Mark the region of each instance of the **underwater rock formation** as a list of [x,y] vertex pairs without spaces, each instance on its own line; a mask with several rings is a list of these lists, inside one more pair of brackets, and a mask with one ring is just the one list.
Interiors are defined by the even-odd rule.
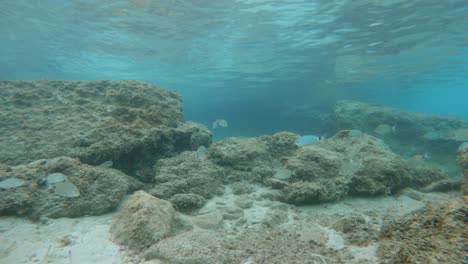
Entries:
[[467,206],[462,202],[455,200],[447,202],[435,203],[427,205],[422,209],[401,218],[393,219],[388,221],[384,225],[381,235],[380,245],[378,251],[379,256],[384,263],[467,263],[466,252],[467,248],[466,225],[468,210]]
[[336,105],[334,111],[334,120],[337,130],[348,129],[358,129],[382,139],[398,154],[408,158],[416,155],[420,155],[430,160],[431,162],[439,164],[448,170],[457,175],[457,167],[455,163],[455,152],[460,143],[468,140],[468,122],[465,120],[448,116],[417,113],[392,108],[383,106],[353,101],[339,101]]
[[204,158],[199,157],[196,152],[186,151],[175,157],[159,160],[154,168],[155,174],[154,180],[155,184],[150,193],[155,196],[164,199],[171,199],[174,195],[181,194],[194,194],[198,196],[189,196],[194,199],[193,204],[198,204],[200,199],[197,197],[209,198],[214,195],[222,193],[223,189],[222,181],[223,177],[222,170],[212,162]]
[[60,157],[52,159],[35,161],[26,165],[13,166],[0,171],[0,179],[17,179],[23,181],[23,184],[0,190],[0,215],[10,215],[25,216],[35,220],[39,220],[44,217],[58,218],[63,217],[77,217],[87,215],[98,215],[108,212],[117,207],[123,197],[126,193],[132,180],[122,172],[111,168],[82,164],[79,160],[66,157]]
[[113,223],[110,230],[113,240],[118,243],[126,245],[131,249],[140,251],[149,247],[160,240],[168,236],[172,230],[174,221],[175,211],[171,203],[167,201],[156,198],[142,191],[138,191],[132,195],[125,203]]
[[344,130],[339,132],[333,137],[322,141],[315,145],[302,147],[293,156],[288,158],[284,163],[285,168],[291,171],[292,175],[283,189],[284,196],[283,200],[290,203],[300,204],[307,203],[318,203],[337,200],[347,195],[384,195],[394,193],[405,187],[421,188],[436,180],[445,179],[447,176],[439,170],[431,167],[411,167],[405,161],[395,154],[379,139],[355,130]]
[[[175,157],[159,160],[155,167],[154,187],[149,192],[155,196],[164,199],[173,200],[181,205],[181,210],[200,207],[205,201],[198,196],[206,199],[223,192],[223,184],[229,184],[234,195],[248,194],[255,191],[256,185],[265,185],[270,187],[270,198],[293,204],[310,204],[336,201],[348,195],[385,195],[398,193],[401,189],[408,187],[419,189],[433,182],[447,178],[446,174],[435,168],[424,166],[411,166],[388,148],[381,140],[357,130],[342,130],[333,137],[309,146],[298,147],[295,143],[299,135],[284,132],[256,138],[228,138],[215,143],[210,146],[207,153],[201,154],[197,151],[187,151]],[[184,193],[183,197],[173,197]]]
[[0,162],[10,165],[24,164],[40,159],[62,156],[77,158],[82,162],[89,164],[100,164],[106,161],[113,161],[116,167],[144,181],[151,179],[151,172],[146,168],[151,168],[156,160],[185,150],[196,149],[201,145],[211,144],[211,133],[205,127],[191,123],[183,125],[182,99],[177,93],[159,88],[143,82],[135,81],[0,81],[0,97],[7,99],[0,105]]

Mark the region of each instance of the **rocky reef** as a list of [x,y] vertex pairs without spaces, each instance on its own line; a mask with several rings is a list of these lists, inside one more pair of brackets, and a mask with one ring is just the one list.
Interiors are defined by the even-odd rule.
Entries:
[[208,146],[211,142],[211,132],[204,126],[183,120],[182,99],[177,93],[159,88],[143,82],[133,81],[0,81],[0,97],[3,101],[0,105],[0,193],[0,214],[26,216],[33,219],[82,216],[103,214],[116,208],[126,193],[141,189],[154,180],[153,167],[157,160],[174,156],[186,150],[195,150],[202,146]]
[[64,156],[76,158],[85,163],[95,165],[111,160],[115,167],[144,181],[151,177],[151,172],[147,170],[161,157],[167,157],[184,150],[197,148],[201,145],[211,144],[211,134],[204,126],[183,123],[182,98],[177,93],[159,88],[143,82],[135,81],[0,81],[0,97],[2,101],[0,105],[0,162],[10,165],[26,164],[35,160]]
[[[251,138],[228,138],[212,143],[210,131],[203,125],[183,121],[181,96],[142,82],[122,81],[63,82],[59,81],[1,81],[0,114],[0,216],[12,215],[31,219],[40,226],[46,226],[63,217],[80,217],[115,212],[106,230],[113,241],[121,245],[118,251],[123,252],[128,263],[423,263],[463,263],[465,237],[461,236],[466,221],[467,209],[459,194],[460,187],[467,196],[468,160],[468,143],[461,143],[466,123],[461,120],[408,113],[388,108],[347,101],[338,103],[335,114],[337,132],[331,137],[305,144],[297,144],[300,135],[288,132]],[[459,162],[466,180],[450,179],[446,172],[434,166],[418,153],[430,152],[433,158],[438,158],[436,151],[451,149],[455,143]],[[59,243],[65,249],[77,236],[69,235]],[[0,260],[5,259],[10,248],[0,247]]]
[[[44,218],[75,217],[86,215],[98,215],[109,212],[118,206],[134,180],[122,172],[118,170],[100,166],[93,166],[81,163],[79,160],[67,157],[56,157],[58,158],[40,160],[24,165],[13,166],[0,172],[0,178],[4,179],[0,184],[0,215],[15,215],[28,217],[39,221]],[[19,184],[13,185],[6,185],[7,180],[15,179]]]
[[384,140],[391,148],[394,151],[405,158],[422,159],[427,159],[448,171],[453,177],[458,175],[459,171],[455,160],[457,147],[463,142],[468,140],[468,122],[460,118],[438,115],[410,112],[384,106],[354,101],[339,101],[335,107],[333,115],[333,122],[337,130],[348,129],[357,129]]

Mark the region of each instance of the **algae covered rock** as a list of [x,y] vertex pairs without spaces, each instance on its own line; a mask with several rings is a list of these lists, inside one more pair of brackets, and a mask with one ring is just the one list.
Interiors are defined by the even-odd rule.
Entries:
[[20,186],[3,190],[0,197],[0,214],[26,216],[36,219],[43,217],[75,217],[87,215],[99,215],[110,211],[116,207],[127,192],[129,185],[128,176],[118,170],[102,167],[96,167],[80,163],[77,159],[66,157],[59,157],[53,159],[36,161],[28,164],[11,167],[7,170],[0,171],[0,177],[8,179],[20,179],[25,183]]
[[284,195],[283,200],[286,202],[295,204],[316,203],[335,201],[345,196],[348,192],[346,175],[341,175],[341,164],[344,158],[340,153],[331,151],[317,146],[306,146],[297,151],[295,155],[285,161],[285,167],[293,173],[288,180],[290,184],[285,185],[282,190]]
[[204,127],[194,124],[183,124],[182,101],[180,94],[138,81],[0,81],[0,97],[6,99],[0,106],[0,162],[12,165],[25,164],[39,159],[66,156],[76,158],[85,163],[97,165],[112,160],[117,168],[144,181],[149,181],[151,174],[146,168],[151,168],[159,158],[167,157],[184,150],[196,149],[200,145],[208,145],[211,141],[211,133]]
[[468,209],[465,202],[453,200],[448,202],[431,203],[427,205],[422,209],[400,218],[387,220],[384,225],[381,235],[378,252],[379,256],[384,263],[466,263],[466,216],[468,213]]
[[294,144],[294,140],[297,135],[285,132],[281,132],[271,136],[265,136],[257,138],[227,138],[211,145],[208,151],[208,159],[224,170],[224,182],[228,184],[236,182],[240,184],[255,183],[263,183],[275,175],[275,168],[280,166],[280,159],[294,152],[298,148]]
[[280,157],[292,155],[298,148],[298,147],[295,143],[300,136],[296,134],[288,132],[280,132],[269,136],[264,136],[260,138],[265,143],[268,150],[269,154],[275,157]]
[[118,243],[126,245],[131,249],[140,250],[146,249],[167,236],[171,233],[175,215],[175,211],[171,203],[167,201],[159,199],[148,194],[143,191],[139,191],[130,196],[125,203],[112,225],[110,230],[113,240]]
[[190,193],[183,193],[181,194],[177,194],[173,195],[170,199],[170,201],[175,207],[178,211],[186,212],[190,212],[198,209],[202,207],[204,204],[206,200],[201,196],[196,194]]
[[449,116],[426,114],[405,111],[380,105],[366,103],[354,101],[340,101],[335,105],[333,119],[338,130],[349,129],[358,129],[384,140],[397,154],[409,157],[416,155],[425,155],[430,156],[430,161],[435,164],[447,170],[455,176],[459,174],[457,166],[456,168],[454,151],[462,142],[468,140],[468,121],[462,119]]
[[[357,137],[354,130],[344,130],[339,132],[333,137],[320,143],[320,147],[337,152],[348,158],[348,165],[343,164],[347,169],[342,171],[349,176],[349,194],[365,195],[386,194],[393,193],[405,187],[421,188],[434,181],[446,178],[448,176],[438,169],[422,167],[416,168],[409,166],[407,162],[391,151],[381,140],[366,134],[361,134]],[[349,163],[354,165],[355,169],[349,168]]]
[[283,159],[284,167],[291,172],[291,176],[287,178],[287,183],[274,185],[281,188],[283,195],[281,199],[286,202],[297,204],[318,203],[335,201],[347,195],[378,195],[395,193],[401,189],[407,187],[419,189],[435,181],[447,178],[446,174],[437,169],[428,167],[410,167],[407,162],[392,152],[381,140],[357,130],[342,130],[331,138],[321,141],[315,145],[301,147],[291,156]]
[[240,139],[242,138],[228,138],[211,145],[209,149],[209,159],[221,166],[232,167],[232,168],[241,169],[251,168],[272,158],[268,150],[266,143],[256,138]]
[[185,152],[175,157],[159,160],[155,167],[154,187],[149,192],[158,198],[169,199],[174,195],[179,194],[187,194],[189,193],[198,195],[204,198],[209,198],[216,194],[220,194],[223,190],[222,180],[223,176],[222,170],[209,160],[199,157],[196,152]]
[[315,181],[311,182],[305,181],[300,181],[292,183],[287,185],[282,189],[283,195],[281,199],[285,202],[293,204],[311,204],[329,202],[335,201],[340,199],[347,195],[348,189],[346,183],[339,179],[331,181],[322,180],[324,181]]
[[345,158],[337,152],[330,151],[320,147],[312,146],[308,146],[300,149],[295,156],[288,159],[285,163],[285,167],[293,174],[292,178],[295,179],[309,181],[322,178],[329,179],[339,177],[340,175],[341,161]]

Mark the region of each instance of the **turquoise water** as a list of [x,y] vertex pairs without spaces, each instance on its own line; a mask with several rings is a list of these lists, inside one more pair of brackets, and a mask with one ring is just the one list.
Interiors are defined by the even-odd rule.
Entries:
[[468,2],[464,0],[437,1],[433,0],[326,0],[304,1],[244,0],[205,0],[191,1],[169,0],[154,1],[144,0],[110,1],[2,0],[0,11],[0,79],[64,79],[68,80],[117,79],[138,79],[147,81],[162,87],[179,91],[183,95],[186,118],[209,125],[216,119],[227,119],[230,129],[216,130],[215,138],[231,135],[250,136],[286,130],[302,133],[320,133],[319,116],[330,109],[338,99],[353,99],[421,112],[445,114],[468,118],[467,100],[468,96]]

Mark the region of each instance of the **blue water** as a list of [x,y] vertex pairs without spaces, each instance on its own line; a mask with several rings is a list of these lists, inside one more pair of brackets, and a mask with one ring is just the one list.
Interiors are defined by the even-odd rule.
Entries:
[[287,130],[305,134],[321,134],[320,116],[331,109],[337,100],[350,99],[382,104],[414,111],[451,115],[468,118],[468,0],[412,0],[317,0],[313,1],[247,0],[162,0],[158,1],[140,0],[117,1],[113,0],[44,0],[38,1],[16,0],[2,0],[0,11],[0,79],[63,79],[70,80],[117,79],[140,79],[162,87],[179,91],[183,95],[186,119],[210,125],[215,119],[227,119],[230,127],[215,130],[215,137],[233,136],[251,136]]

